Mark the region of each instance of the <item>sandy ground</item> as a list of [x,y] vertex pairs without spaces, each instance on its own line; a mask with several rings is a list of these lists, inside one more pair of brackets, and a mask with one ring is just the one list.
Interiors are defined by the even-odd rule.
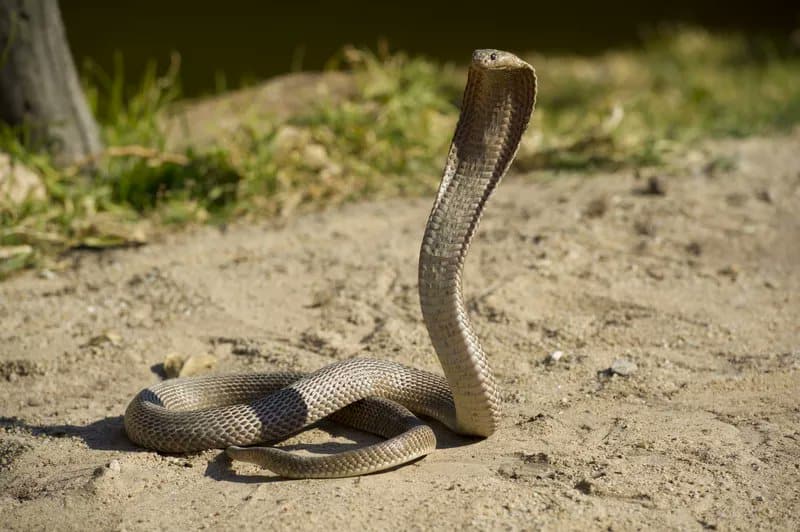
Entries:
[[[169,352],[215,354],[219,371],[311,370],[351,356],[375,356],[438,371],[419,313],[416,289],[416,255],[431,199],[358,204],[269,224],[195,229],[137,249],[74,254],[72,266],[55,274],[28,273],[0,285],[0,529],[130,530],[228,528],[365,529],[798,529],[800,525],[800,240],[800,134],[792,137],[719,143],[707,148],[705,157],[683,161],[684,170],[660,175],[655,184],[626,172],[617,175],[508,178],[489,207],[467,265],[465,288],[471,312],[504,391],[504,420],[498,433],[483,442],[457,436],[436,425],[440,449],[410,466],[357,479],[284,481],[248,464],[231,464],[216,450],[189,456],[168,456],[135,448],[124,435],[120,416],[136,391],[158,380],[157,366]],[[324,425],[284,443],[307,452],[328,452],[376,441],[372,436]]]

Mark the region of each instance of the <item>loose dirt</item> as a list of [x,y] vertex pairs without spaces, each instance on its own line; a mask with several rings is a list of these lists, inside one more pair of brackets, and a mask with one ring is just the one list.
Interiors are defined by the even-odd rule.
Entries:
[[[681,170],[637,177],[630,171],[611,175],[511,176],[501,185],[485,216],[467,264],[465,287],[469,309],[504,391],[504,420],[498,433],[485,441],[459,437],[434,424],[440,448],[428,457],[394,471],[350,479],[285,481],[249,464],[230,463],[216,450],[185,456],[168,456],[134,447],[124,435],[121,416],[136,391],[160,379],[160,364],[169,353],[215,355],[218,371],[312,370],[351,356],[373,356],[439,371],[420,317],[416,289],[416,257],[431,198],[356,204],[270,223],[201,228],[170,235],[141,248],[98,253],[78,252],[64,271],[27,273],[0,285],[0,527],[10,529],[362,529],[798,529],[800,518],[800,134],[786,137],[709,144],[679,163]],[[372,436],[324,424],[281,444],[305,452],[333,452],[376,441]]]

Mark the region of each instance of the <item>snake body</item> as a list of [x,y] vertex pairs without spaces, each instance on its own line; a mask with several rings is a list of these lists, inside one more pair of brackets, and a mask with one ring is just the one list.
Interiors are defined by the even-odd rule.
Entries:
[[[185,452],[224,447],[232,458],[257,463],[282,476],[296,478],[321,478],[359,475],[394,467],[430,453],[436,446],[435,433],[414,414],[436,419],[457,433],[486,437],[495,431],[499,422],[499,391],[486,356],[470,324],[461,294],[461,277],[467,252],[487,201],[514,158],[536,102],[536,77],[532,67],[511,53],[494,50],[474,51],[458,122],[444,170],[443,177],[425,229],[419,260],[419,294],[424,321],[444,372],[443,376],[388,361],[358,358],[338,362],[309,374],[296,372],[244,374],[168,380],[142,390],[129,404],[123,421],[130,440],[147,448],[168,452]],[[335,421],[385,437],[384,441],[351,451],[328,455],[303,456],[271,447],[241,447],[284,438],[328,416]]]

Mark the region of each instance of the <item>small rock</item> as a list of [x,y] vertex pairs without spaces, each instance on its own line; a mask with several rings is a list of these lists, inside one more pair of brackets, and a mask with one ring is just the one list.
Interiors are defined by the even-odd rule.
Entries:
[[43,279],[50,280],[54,279],[58,276],[52,270],[48,269],[44,268],[46,269],[43,269],[38,272],[38,276]]
[[638,366],[633,362],[629,360],[625,359],[615,359],[609,369],[609,373],[624,376],[628,376],[634,373],[638,370]]
[[203,354],[199,355],[192,355],[186,360],[179,372],[179,377],[188,377],[208,373],[214,370],[217,364],[217,359],[215,356],[208,354]]
[[5,204],[18,205],[29,199],[40,201],[44,200],[47,194],[44,185],[40,176],[30,169],[25,166],[13,161],[9,155],[5,153],[0,153],[0,204]]
[[564,355],[563,351],[558,350],[551,352],[548,358],[548,362],[550,363],[554,363],[559,361]]
[[111,471],[115,473],[119,473],[121,470],[121,465],[119,461],[115,459],[114,459],[107,464],[107,468]]
[[113,477],[117,475],[121,470],[121,466],[119,461],[115,459],[111,461],[104,466],[100,466],[96,468],[93,472],[93,478],[99,479],[105,477]]
[[173,352],[168,354],[163,361],[163,366],[164,372],[167,378],[174,378],[178,377],[183,367],[186,360],[185,356],[181,354]]
[[327,152],[324,146],[317,144],[308,144],[303,150],[303,161],[311,170],[319,170],[327,166],[330,162]]

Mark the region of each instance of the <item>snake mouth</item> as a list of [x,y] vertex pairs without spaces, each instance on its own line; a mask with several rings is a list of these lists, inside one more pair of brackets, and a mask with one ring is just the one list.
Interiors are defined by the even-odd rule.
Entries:
[[473,52],[472,61],[472,66],[484,70],[504,70],[533,69],[530,65],[513,54],[504,51],[493,49],[478,49]]

